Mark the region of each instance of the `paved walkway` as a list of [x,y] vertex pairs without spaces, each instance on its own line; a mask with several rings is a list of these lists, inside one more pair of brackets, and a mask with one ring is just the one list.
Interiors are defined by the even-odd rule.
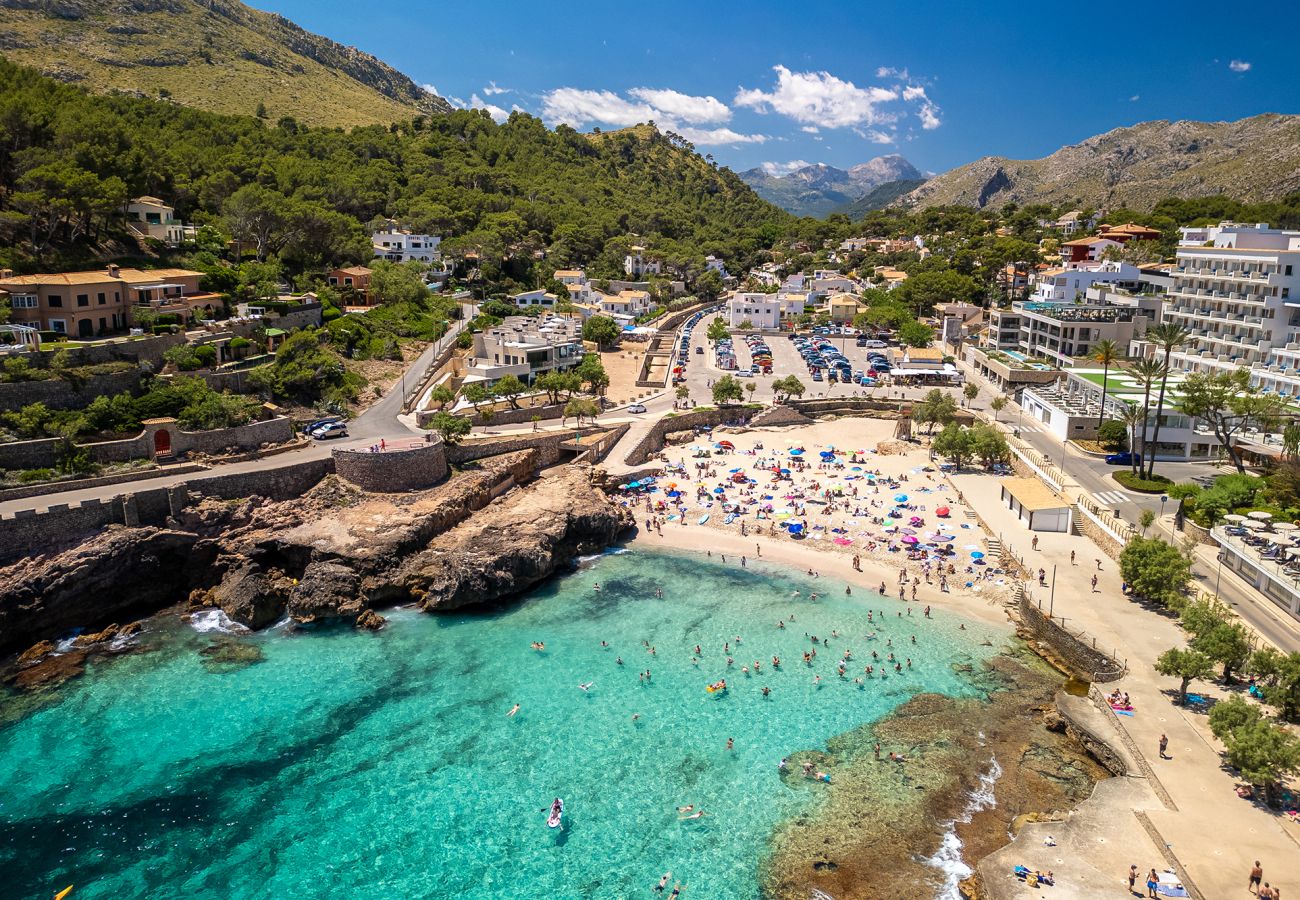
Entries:
[[[1166,648],[1183,645],[1185,638],[1174,618],[1149,609],[1122,594],[1118,566],[1085,537],[1063,534],[1039,534],[1038,550],[1032,549],[1032,536],[1000,499],[999,478],[981,474],[961,474],[952,479],[966,499],[1030,570],[1046,569],[1049,584],[1043,588],[1030,578],[1029,595],[1073,630],[1081,629],[1096,638],[1098,647],[1110,648],[1129,664],[1129,675],[1110,686],[1129,692],[1137,712],[1131,717],[1116,717],[1116,725],[1132,739],[1175,808],[1160,806],[1145,811],[1152,825],[1174,853],[1205,898],[1226,897],[1242,893],[1252,861],[1261,860],[1267,877],[1293,893],[1300,890],[1300,826],[1235,795],[1236,780],[1222,770],[1217,744],[1209,730],[1206,714],[1181,709],[1175,703],[1177,680],[1156,674],[1153,660]],[[1115,849],[1115,881],[1134,862],[1142,870],[1164,867],[1160,858],[1130,858],[1128,845]],[[1195,684],[1193,690],[1211,699],[1229,695],[1214,684]],[[1161,734],[1168,735],[1170,760],[1159,760],[1158,745]],[[1088,813],[1084,810],[1078,827],[1086,827]],[[1094,573],[1099,580],[1095,592],[1090,583]],[[1147,807],[1145,799],[1133,809]]]

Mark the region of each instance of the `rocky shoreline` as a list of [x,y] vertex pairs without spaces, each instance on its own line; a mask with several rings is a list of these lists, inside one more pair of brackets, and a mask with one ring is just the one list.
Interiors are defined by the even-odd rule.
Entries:
[[630,515],[591,483],[589,468],[571,465],[554,467],[535,480],[533,450],[499,456],[457,473],[436,489],[402,494],[369,494],[332,475],[294,501],[272,502],[258,497],[237,501],[204,500],[164,528],[111,526],[66,552],[26,559],[0,570],[0,653],[24,655],[8,682],[18,686],[34,677],[21,675],[53,650],[49,642],[76,631],[89,632],[146,616],[177,604],[220,609],[235,622],[256,630],[288,617],[299,623],[340,619],[368,629],[383,626],[378,609],[413,603],[429,613],[494,603],[519,594],[568,566],[579,556],[603,550],[633,523]]
[[[987,700],[959,700],[936,695],[917,695],[882,721],[831,740],[826,750],[791,755],[789,782],[802,787],[800,768],[805,759],[833,776],[824,799],[814,811],[787,824],[774,836],[764,878],[766,897],[806,899],[814,889],[840,900],[940,895],[946,879],[934,860],[949,830],[954,828],[967,866],[1006,844],[1019,822],[1059,817],[1090,795],[1097,781],[1109,775],[1076,741],[1056,729],[1055,697],[1064,679],[1024,652],[1009,652],[993,659],[982,674],[991,692]],[[972,812],[971,797],[986,786],[993,761],[1000,771],[992,786],[994,803]],[[978,885],[970,880],[961,887],[966,896],[977,896]],[[889,761],[889,752],[901,753],[905,762]],[[880,742],[882,759],[875,758],[874,743]],[[880,778],[882,768],[893,777]]]

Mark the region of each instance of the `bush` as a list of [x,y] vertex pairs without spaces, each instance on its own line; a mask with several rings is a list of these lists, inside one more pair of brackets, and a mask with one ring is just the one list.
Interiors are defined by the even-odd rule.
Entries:
[[1123,422],[1116,420],[1105,420],[1098,429],[1098,441],[1105,445],[1112,452],[1118,452],[1127,449],[1128,430]]
[[1164,476],[1156,474],[1150,479],[1123,470],[1110,473],[1112,477],[1123,486],[1132,490],[1144,493],[1166,493],[1173,485],[1172,480]]
[[17,474],[17,481],[21,484],[33,484],[53,480],[57,474],[54,469],[48,468],[38,468],[21,471]]

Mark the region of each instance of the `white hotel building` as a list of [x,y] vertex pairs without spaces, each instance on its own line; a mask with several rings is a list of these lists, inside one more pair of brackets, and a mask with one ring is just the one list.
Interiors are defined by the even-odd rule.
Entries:
[[1187,371],[1213,372],[1250,367],[1252,384],[1290,398],[1300,396],[1300,231],[1285,231],[1258,225],[1223,224],[1215,227],[1184,228],[1168,293],[1171,302],[1164,312],[1164,320],[1179,323],[1192,331],[1190,343],[1171,354],[1171,364]]

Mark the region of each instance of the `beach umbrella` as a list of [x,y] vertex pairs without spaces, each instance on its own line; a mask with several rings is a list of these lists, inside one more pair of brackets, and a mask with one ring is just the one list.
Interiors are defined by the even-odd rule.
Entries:
[[1261,510],[1250,511],[1247,515],[1249,518],[1261,521],[1266,521],[1272,518],[1272,514]]
[[887,518],[881,521],[883,526],[890,527],[895,525],[893,518]]
[[728,471],[731,474],[739,473],[743,470],[740,468],[734,468]]
[[935,511],[936,516],[941,517],[945,517],[949,515],[950,511],[949,507],[945,506],[940,506]]
[[1230,514],[1224,516],[1225,521],[1232,523],[1240,523],[1245,521],[1246,517],[1239,514]]
[[799,448],[794,448],[789,451],[790,455],[795,456],[801,456],[805,451]]
[[1268,527],[1264,521],[1256,519],[1247,519],[1241,523],[1242,526],[1251,530],[1261,530]]
[[714,489],[713,492],[715,494],[721,494],[725,493],[725,489],[720,486]]
[[1296,530],[1297,526],[1293,523],[1287,522],[1277,522],[1273,524],[1274,530],[1281,532],[1288,532]]
[[780,474],[790,474],[791,470],[787,468],[781,468],[779,471]]
[[1286,549],[1285,553],[1288,557],[1294,558],[1300,555],[1300,548],[1294,547]]
[[797,534],[801,532],[803,528],[802,524],[798,523],[790,523],[788,526],[788,530],[793,534]]
[[829,458],[834,456],[834,451],[821,451],[819,455],[824,459]]
[[905,494],[899,494],[894,497],[894,502],[899,503],[903,503],[908,500],[908,496]]
[[858,466],[853,466],[852,468],[851,466],[851,471],[857,472],[861,472],[862,471],[862,467]]
[[667,496],[671,498],[676,498],[681,496],[681,492],[676,490],[672,490],[667,492]]
[[902,542],[908,544],[915,544],[919,543],[918,538],[911,534],[902,536]]
[[721,441],[716,445],[724,449],[731,450],[735,448],[735,445],[731,441],[727,440]]
[[972,551],[970,555],[975,559],[980,559],[984,558],[985,554],[981,551]]

